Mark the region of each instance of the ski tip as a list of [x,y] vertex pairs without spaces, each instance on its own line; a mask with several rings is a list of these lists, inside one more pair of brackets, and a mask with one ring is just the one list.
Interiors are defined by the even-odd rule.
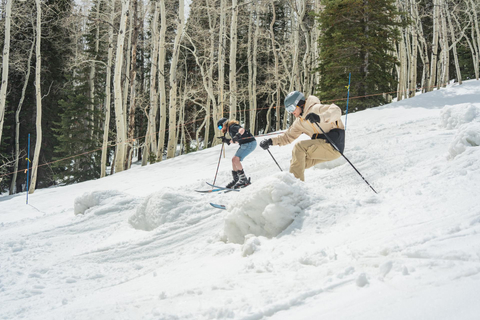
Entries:
[[210,203],[211,206],[218,209],[226,210],[226,206],[224,205],[217,204],[213,203]]

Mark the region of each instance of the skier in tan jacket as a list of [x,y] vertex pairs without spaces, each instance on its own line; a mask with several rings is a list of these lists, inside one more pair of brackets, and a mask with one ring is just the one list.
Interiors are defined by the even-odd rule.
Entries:
[[[345,135],[344,126],[341,120],[341,110],[337,105],[333,104],[327,105],[321,104],[319,99],[314,96],[309,96],[306,100],[303,94],[297,91],[288,94],[285,100],[285,109],[297,118],[292,125],[282,134],[276,137],[269,139],[265,139],[259,144],[263,149],[267,150],[270,145],[277,145],[281,146],[289,144],[295,140],[303,133],[311,137],[311,139],[297,142],[294,147],[292,153],[292,158],[290,166],[290,172],[297,178],[304,181],[304,170],[319,163],[334,160],[341,156],[343,152]],[[337,146],[338,150],[332,146],[317,125],[319,125],[332,141]]]

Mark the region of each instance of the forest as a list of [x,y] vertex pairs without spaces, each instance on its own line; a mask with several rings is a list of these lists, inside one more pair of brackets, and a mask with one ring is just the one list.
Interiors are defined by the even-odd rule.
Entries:
[[129,169],[134,162],[143,166],[220,144],[220,131],[215,129],[217,120],[223,117],[237,120],[254,135],[263,135],[288,128],[294,118],[283,108],[283,100],[288,93],[295,90],[319,97],[323,104],[336,103],[346,114],[404,99],[451,84],[462,85],[462,80],[479,79],[480,31],[479,22],[480,2],[476,0],[152,0],[2,0],[0,4],[0,45],[2,49],[0,101],[0,193],[34,192],[38,188],[69,184],[100,178]]

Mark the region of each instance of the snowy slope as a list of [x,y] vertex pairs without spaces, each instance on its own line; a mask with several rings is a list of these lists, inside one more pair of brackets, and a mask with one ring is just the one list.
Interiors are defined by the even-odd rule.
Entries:
[[[268,153],[258,147],[243,163],[254,184],[238,193],[200,195],[193,189],[207,189],[206,181],[213,181],[221,146],[143,167],[139,167],[102,179],[69,186],[36,191],[25,205],[25,194],[0,197],[0,319],[370,319],[480,319],[480,208],[477,201],[480,185],[480,81],[467,81],[461,86],[454,86],[388,105],[348,115],[345,155],[379,193],[374,193],[343,158],[306,170],[306,183],[296,180],[288,172],[292,145],[269,149],[284,171],[280,171]],[[231,161],[237,146],[228,146],[226,159],[222,159],[217,182],[224,184],[230,180]],[[227,204],[227,210],[213,209],[208,202]]]

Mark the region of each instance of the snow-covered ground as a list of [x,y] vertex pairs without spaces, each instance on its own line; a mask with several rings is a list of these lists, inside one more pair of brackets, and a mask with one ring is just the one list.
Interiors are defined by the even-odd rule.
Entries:
[[[25,194],[0,197],[0,319],[350,319],[480,319],[480,205],[480,81],[467,81],[461,86],[455,85],[410,99],[348,115],[345,155],[379,193],[374,193],[343,158],[306,170],[306,183],[296,180],[288,172],[292,145],[269,149],[284,171],[280,171],[270,155],[259,147],[244,162],[245,171],[254,183],[240,192],[221,194],[199,194],[194,189],[209,189],[205,182],[213,182],[221,146],[143,167],[137,166],[130,170],[102,179],[69,186],[39,190],[29,197],[29,205],[25,205]],[[231,160],[237,146],[226,147],[227,157],[221,161],[217,182],[224,185],[230,180]],[[227,210],[214,209],[208,202],[227,204]]]

